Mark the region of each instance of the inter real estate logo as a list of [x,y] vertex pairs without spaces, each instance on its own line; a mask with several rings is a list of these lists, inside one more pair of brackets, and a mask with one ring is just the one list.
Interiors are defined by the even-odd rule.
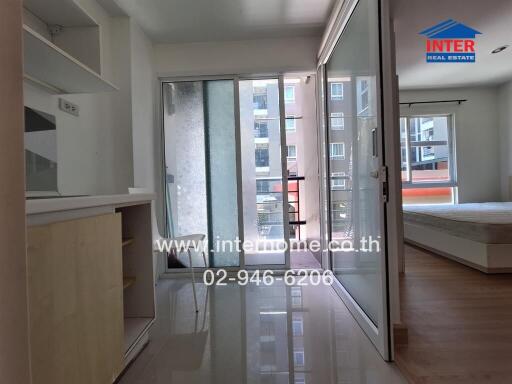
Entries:
[[475,39],[477,34],[482,33],[452,19],[449,19],[420,32],[420,35],[427,36],[426,47],[426,61],[429,63],[475,63]]

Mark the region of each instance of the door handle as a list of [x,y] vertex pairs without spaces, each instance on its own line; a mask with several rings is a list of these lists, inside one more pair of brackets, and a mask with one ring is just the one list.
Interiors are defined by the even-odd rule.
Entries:
[[375,128],[371,130],[372,140],[372,153],[373,157],[377,157],[378,155],[378,150],[377,133],[377,129]]

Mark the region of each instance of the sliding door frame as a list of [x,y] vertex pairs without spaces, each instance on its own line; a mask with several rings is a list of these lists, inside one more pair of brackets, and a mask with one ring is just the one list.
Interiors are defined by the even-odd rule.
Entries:
[[[235,130],[236,156],[237,195],[238,221],[238,237],[242,245],[244,240],[243,193],[242,156],[241,151],[241,131],[239,85],[240,80],[257,80],[278,79],[280,124],[282,181],[283,199],[283,223],[284,239],[286,243],[285,258],[285,264],[272,264],[246,265],[243,246],[239,254],[239,266],[219,267],[212,267],[213,269],[221,268],[229,272],[236,272],[243,269],[254,270],[259,269],[288,270],[290,265],[289,217],[287,208],[288,204],[288,186],[287,173],[285,115],[284,90],[284,74],[246,75],[228,75],[160,77],[158,83],[158,89],[160,101],[158,111],[160,120],[161,158],[161,164],[163,171],[161,177],[165,179],[166,160],[165,156],[164,85],[169,83],[186,82],[199,82],[221,80],[233,80],[234,92],[234,108]],[[189,268],[168,268],[166,262],[165,273],[190,273]],[[163,180],[161,191],[163,199],[163,206],[166,210],[167,181]],[[211,212],[209,199],[207,195],[208,232],[210,236],[210,218]],[[208,158],[205,158],[206,172],[208,181]],[[206,267],[193,267],[202,272],[211,266]],[[164,212],[164,226],[167,231],[166,218]],[[211,258],[210,249],[208,249],[209,261]],[[170,233],[164,233],[164,237],[168,237]]]
[[[358,323],[386,361],[392,360],[393,355],[391,318],[389,280],[390,275],[389,268],[389,250],[388,239],[389,235],[388,220],[388,202],[384,201],[381,205],[379,220],[382,232],[381,248],[383,255],[381,261],[381,302],[383,307],[379,314],[379,322],[377,327],[339,280],[336,277],[333,287],[350,311]],[[324,132],[325,137],[319,139],[325,141],[323,150],[326,154],[324,162],[326,180],[323,186],[327,191],[326,233],[328,243],[332,242],[332,222],[330,189],[331,185],[330,162],[329,133],[331,124],[327,108],[328,98],[328,86],[326,65],[331,57],[334,50],[342,37],[350,19],[360,0],[349,0],[344,2],[333,19],[330,23],[332,27],[324,41],[319,57],[317,72],[322,74],[322,100]],[[379,62],[379,67],[377,72],[376,87],[378,122],[379,174],[382,169],[387,170],[387,159],[385,151],[384,142],[388,143],[384,127],[390,120],[388,116],[384,117],[384,96],[390,96],[385,91],[383,85],[385,80],[384,67],[383,39],[388,37],[383,24],[390,21],[383,18],[383,7],[386,17],[388,4],[386,0],[376,0],[378,8],[378,34],[377,55]],[[326,265],[333,271],[333,252],[328,248]]]

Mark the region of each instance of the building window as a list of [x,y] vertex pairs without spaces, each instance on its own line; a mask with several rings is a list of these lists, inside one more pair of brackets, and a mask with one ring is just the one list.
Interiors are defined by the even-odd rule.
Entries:
[[331,96],[331,100],[343,100],[344,94],[344,90],[343,83],[334,83],[334,82],[330,84],[330,89],[331,93],[330,98]]
[[269,167],[269,148],[260,146],[255,148],[255,163],[256,167]]
[[292,328],[293,336],[303,336],[303,319],[298,318],[292,320]]
[[295,86],[291,85],[286,85],[284,88],[284,98],[286,103],[294,103],[295,101]]
[[331,203],[332,231],[338,233],[345,233],[351,230],[352,222],[350,213],[351,201],[334,201]]
[[266,110],[267,108],[267,88],[265,87],[254,87],[253,94],[253,109],[258,110]]
[[270,192],[270,184],[269,180],[263,180],[259,179],[261,180],[256,180],[256,187],[257,193],[266,193]]
[[287,131],[296,131],[296,121],[295,117],[291,116],[287,116],[285,120],[285,126]]
[[405,116],[400,118],[402,188],[403,200],[404,204],[450,204],[456,201],[455,195],[457,186],[454,157],[455,152],[453,136],[452,115],[442,115],[420,116]]
[[293,352],[294,358],[294,365],[297,367],[302,367],[305,365],[304,350],[300,349],[302,350],[294,350],[294,354]]
[[347,177],[345,172],[332,172],[331,175],[331,189],[334,190],[345,190],[346,188],[346,183]]
[[302,288],[296,286],[291,288],[292,306],[295,307],[301,307],[302,305]]
[[341,160],[345,159],[345,148],[344,143],[331,143],[330,146],[330,158],[336,160]]
[[268,124],[265,120],[265,122],[255,121],[254,126],[254,137],[257,138],[268,138]]
[[287,145],[287,159],[290,160],[296,160],[296,146],[294,145]]
[[364,79],[360,80],[359,81],[359,86],[358,93],[359,91],[358,104],[358,115],[367,115],[369,111],[369,84],[368,80]]
[[330,114],[331,125],[331,129],[334,130],[344,130],[344,113],[342,112],[334,112]]

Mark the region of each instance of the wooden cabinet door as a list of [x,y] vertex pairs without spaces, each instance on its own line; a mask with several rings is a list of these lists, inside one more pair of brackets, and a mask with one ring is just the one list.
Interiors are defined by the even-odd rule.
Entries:
[[34,384],[110,384],[122,370],[124,350],[123,342],[122,241],[120,214],[108,214],[28,228],[28,283],[32,374]]

